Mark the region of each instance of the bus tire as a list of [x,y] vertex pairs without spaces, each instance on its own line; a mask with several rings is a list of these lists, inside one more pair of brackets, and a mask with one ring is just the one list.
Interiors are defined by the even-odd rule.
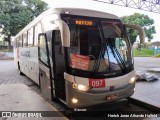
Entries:
[[20,75],[24,76],[23,72],[21,72],[19,62],[18,63],[18,70]]

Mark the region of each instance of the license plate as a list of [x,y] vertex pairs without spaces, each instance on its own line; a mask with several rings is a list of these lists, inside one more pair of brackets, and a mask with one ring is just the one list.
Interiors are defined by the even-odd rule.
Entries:
[[89,78],[89,87],[98,88],[105,87],[106,85],[105,86],[106,82],[105,84],[105,79],[93,79]]
[[110,95],[105,98],[108,100],[108,101],[117,99],[118,97],[118,95],[116,94],[112,95]]

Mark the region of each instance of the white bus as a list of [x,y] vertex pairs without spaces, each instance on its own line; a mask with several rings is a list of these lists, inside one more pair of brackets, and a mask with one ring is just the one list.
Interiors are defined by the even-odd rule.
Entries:
[[51,8],[40,15],[23,29],[15,36],[14,57],[20,74],[24,74],[31,79],[37,84],[39,85],[42,93],[45,97],[52,100],[56,98],[60,100],[70,108],[76,108],[90,106],[97,104],[113,101],[129,97],[134,93],[135,83],[135,73],[131,45],[127,35],[126,28],[135,29],[139,31],[141,43],[144,43],[144,31],[139,26],[131,25],[124,25],[117,16],[107,13],[93,10],[70,8]]

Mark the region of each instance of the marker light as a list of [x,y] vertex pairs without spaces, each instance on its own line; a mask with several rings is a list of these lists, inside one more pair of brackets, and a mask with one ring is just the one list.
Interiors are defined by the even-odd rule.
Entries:
[[63,12],[66,14],[70,14],[71,13],[67,11]]
[[76,89],[78,88],[78,85],[75,83],[73,83],[72,86],[75,90]]
[[76,104],[77,102],[78,104],[78,99],[74,98],[72,98],[72,103]]
[[131,83],[135,82],[135,77],[132,77],[129,81],[129,83]]

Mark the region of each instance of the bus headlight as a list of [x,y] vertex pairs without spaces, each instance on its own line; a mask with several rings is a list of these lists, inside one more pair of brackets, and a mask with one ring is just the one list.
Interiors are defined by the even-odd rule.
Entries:
[[82,85],[78,85],[78,90],[83,91],[87,91],[89,88],[86,86]]
[[129,83],[134,83],[135,81],[135,77],[132,77],[129,81]]
[[79,85],[75,83],[74,84],[73,82],[72,87],[81,91],[86,91],[90,88],[89,87],[79,84]]

